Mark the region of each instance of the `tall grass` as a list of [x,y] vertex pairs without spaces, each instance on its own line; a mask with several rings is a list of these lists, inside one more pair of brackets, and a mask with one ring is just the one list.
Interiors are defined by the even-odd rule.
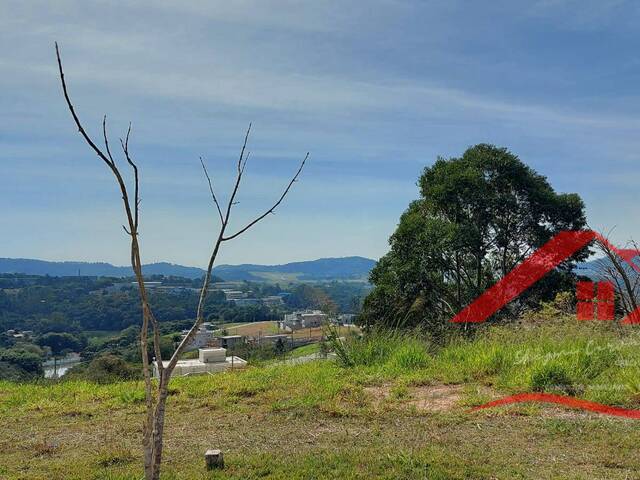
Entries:
[[340,364],[345,367],[353,367],[360,366],[369,367],[382,365],[398,371],[425,368],[431,359],[428,350],[428,344],[422,336],[414,332],[405,332],[381,330],[377,330],[363,336],[351,336],[345,339],[341,339],[334,335],[329,335],[329,342],[331,347],[336,353]]
[[[628,406],[640,403],[640,334],[635,327],[619,329],[601,322],[583,323],[568,320],[551,324],[517,326],[487,327],[473,339],[454,338],[445,345],[435,344],[420,332],[398,332],[372,331],[361,337],[334,338],[329,340],[338,357],[338,362],[316,361],[299,365],[269,365],[211,376],[173,379],[171,403],[186,403],[196,401],[213,408],[250,408],[251,402],[266,403],[276,410],[310,411],[316,408],[338,408],[346,403],[351,406],[360,404],[362,386],[385,383],[407,386],[434,383],[466,383],[486,385],[500,392],[542,391],[572,394],[595,401]],[[141,381],[124,381],[102,385],[85,381],[71,380],[64,382],[41,384],[0,382],[0,415],[12,412],[38,412],[42,415],[87,413],[104,408],[143,408],[143,386]]]
[[567,317],[551,324],[528,324],[517,326],[488,327],[473,338],[454,337],[444,346],[436,345],[419,332],[402,332],[378,330],[370,332],[360,338],[354,337],[332,342],[340,347],[339,360],[344,367],[359,368],[387,379],[398,377],[408,382],[423,383],[439,382],[452,383],[476,382],[507,391],[543,391],[570,394],[607,403],[632,404],[640,402],[640,337],[633,327],[625,328],[599,322],[587,324]]

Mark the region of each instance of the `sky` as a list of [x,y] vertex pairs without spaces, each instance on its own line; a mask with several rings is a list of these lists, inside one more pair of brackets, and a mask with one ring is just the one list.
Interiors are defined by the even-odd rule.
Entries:
[[[416,182],[422,170],[440,157],[456,157],[478,142],[507,147],[549,180],[558,192],[578,192],[585,201],[590,227],[609,233],[617,244],[639,236],[640,74],[639,32],[640,4],[631,1],[565,0],[468,2],[452,0],[283,1],[279,0],[193,1],[0,1],[0,226],[0,257],[11,257],[128,263],[128,240],[122,229],[124,214],[115,179],[79,136],[63,100],[55,61],[54,40],[60,45],[70,96],[87,131],[99,141],[104,114],[114,146],[132,122],[130,149],[141,170],[141,247],[144,262],[166,261],[195,266],[205,266],[219,225],[198,158],[204,158],[219,196],[226,200],[232,185],[235,165],[248,123],[254,123],[248,146],[251,154],[230,227],[240,228],[276,200],[308,150],[309,164],[277,212],[223,249],[219,263],[280,263],[326,257],[360,255],[376,259],[385,254],[401,213],[418,194]],[[117,160],[128,175],[123,158]]]

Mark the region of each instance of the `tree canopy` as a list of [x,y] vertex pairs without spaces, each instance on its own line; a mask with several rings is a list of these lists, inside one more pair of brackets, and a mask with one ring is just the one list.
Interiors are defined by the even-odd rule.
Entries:
[[[466,150],[461,158],[439,159],[431,166],[425,168],[418,182],[421,195],[401,216],[398,227],[390,239],[390,250],[372,271],[370,279],[375,287],[364,302],[361,322],[368,325],[405,326],[426,325],[432,332],[443,328],[451,317],[558,232],[564,230],[577,230],[586,227],[585,206],[578,195],[556,193],[545,177],[538,174],[505,148],[480,143]],[[586,257],[584,250],[562,265],[526,293],[520,304],[548,297],[559,285],[571,282],[570,263]]]
[[82,340],[74,335],[67,333],[61,333],[51,332],[43,335],[38,338],[38,344],[41,346],[50,348],[52,355],[57,356],[68,351],[80,351],[84,346]]

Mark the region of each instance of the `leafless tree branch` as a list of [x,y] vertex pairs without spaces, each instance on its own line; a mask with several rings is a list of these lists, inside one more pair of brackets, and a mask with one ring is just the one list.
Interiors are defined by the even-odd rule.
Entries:
[[228,241],[233,239],[237,237],[249,229],[268,215],[274,213],[275,209],[279,206],[286,196],[294,183],[298,180],[297,179],[302,171],[310,153],[307,153],[304,158],[299,167],[296,173],[289,183],[285,189],[282,194],[272,207],[256,218],[244,227],[235,233],[231,235],[222,238],[222,241]]
[[206,177],[208,182],[210,192],[214,203],[217,209],[221,223],[224,222],[224,219],[220,205],[214,191],[213,187],[212,182],[209,175],[203,160],[200,156],[200,161]]
[[[243,144],[237,165],[238,173],[240,173],[244,155],[247,144],[251,129],[253,123],[249,123],[249,125],[245,135]],[[246,164],[246,159],[244,163]]]
[[68,109],[81,135],[85,141],[98,156],[109,168],[115,177],[121,192],[129,228],[122,226],[131,239],[131,264],[137,281],[142,309],[142,324],[140,338],[140,343],[145,391],[146,414],[143,429],[144,465],[146,478],[154,480],[158,478],[159,470],[155,471],[153,464],[154,454],[154,444],[158,438],[154,436],[155,428],[153,397],[150,367],[147,354],[147,347],[149,323],[154,325],[154,346],[158,368],[162,373],[162,361],[160,353],[159,334],[156,321],[149,306],[142,271],[138,238],[138,182],[136,173],[136,186],[135,203],[132,210],[126,185],[108,147],[108,138],[106,130],[106,115],[103,119],[103,133],[107,154],[105,155],[87,133],[82,125],[69,96],[58,45],[56,41],[55,46],[56,56],[63,93]]
[[129,151],[128,147],[131,130],[131,122],[128,127],[128,128],[124,142],[120,139],[121,146],[126,159],[128,163],[132,168],[134,173],[134,201],[135,205],[134,212],[134,222],[137,230],[139,223],[139,207],[140,203],[139,192],[139,177],[138,168],[129,155]]
[[[209,290],[213,267],[222,243],[243,233],[276,209],[284,199],[301,172],[309,155],[307,154],[296,173],[276,203],[264,213],[234,235],[225,238],[225,233],[240,185],[250,155],[246,149],[251,127],[249,123],[237,164],[237,173],[232,192],[227,203],[224,213],[214,192],[213,185],[202,158],[200,160],[209,185],[210,191],[221,220],[220,230],[213,246],[200,294],[194,323],[174,352],[166,366],[163,365],[160,347],[160,329],[149,303],[143,276],[139,242],[139,174],[137,164],[132,160],[129,150],[130,124],[125,139],[119,139],[124,155],[134,174],[134,193],[133,204],[130,200],[126,184],[110,150],[106,124],[106,116],[103,117],[102,128],[106,154],[95,144],[83,127],[68,94],[59,49],[56,42],[56,53],[63,93],[69,110],[80,133],[89,146],[109,168],[115,177],[121,192],[128,225],[122,227],[131,239],[131,263],[138,285],[142,310],[142,324],[140,342],[145,390],[146,415],[143,427],[144,470],[146,480],[159,480],[162,456],[165,413],[169,382],[173,371],[182,353],[191,342],[196,332],[204,319],[204,308]],[[155,358],[159,379],[154,392],[147,350],[149,327],[152,331]]]
[[115,167],[115,162],[110,151],[108,138],[106,126],[106,115],[104,115],[103,118],[102,126],[104,142],[106,151],[112,167]]
[[[601,239],[597,239],[596,244],[600,251],[605,254],[606,259],[611,263],[608,267],[605,262],[601,262],[600,270],[606,278],[614,282],[621,298],[624,312],[626,316],[638,308],[637,295],[637,279],[633,282],[622,260],[613,249],[606,236]],[[637,272],[634,272],[637,278]]]

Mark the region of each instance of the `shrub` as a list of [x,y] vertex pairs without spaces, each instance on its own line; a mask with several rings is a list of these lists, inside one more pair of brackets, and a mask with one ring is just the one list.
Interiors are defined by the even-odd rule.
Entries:
[[68,379],[82,379],[97,383],[110,383],[122,380],[137,378],[138,372],[125,361],[121,358],[114,355],[104,355],[95,358],[88,364],[80,365],[72,368],[64,377]]
[[429,356],[425,344],[415,339],[409,339],[405,344],[398,347],[392,354],[389,360],[388,364],[392,367],[399,370],[409,370],[422,368],[426,367],[429,362]]
[[400,344],[399,338],[396,334],[383,331],[379,331],[374,333],[368,334],[360,338],[354,338],[348,339],[345,343],[345,347],[353,365],[357,365],[370,366],[383,364],[387,362],[391,354]]
[[572,395],[576,394],[571,377],[564,366],[557,364],[543,364],[532,371],[530,379],[530,386],[533,391],[542,392],[552,390],[557,390]]
[[0,349],[0,363],[2,366],[0,369],[0,379],[13,380],[27,380],[43,376],[42,357],[38,354],[23,350],[17,347],[10,349]]
[[395,370],[409,370],[423,368],[428,365],[430,358],[428,351],[428,342],[418,333],[401,333],[382,329],[372,331],[360,337],[349,337],[343,340],[329,334],[328,340],[333,350],[338,356],[339,363],[346,367],[355,366],[385,366]]

